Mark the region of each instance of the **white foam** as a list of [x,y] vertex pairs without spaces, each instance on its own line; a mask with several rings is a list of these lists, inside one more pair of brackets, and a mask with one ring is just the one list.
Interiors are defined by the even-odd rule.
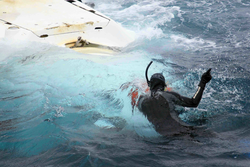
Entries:
[[168,5],[174,2],[173,0],[164,2],[151,1],[145,0],[144,1],[136,3],[126,8],[122,8],[121,3],[123,2],[114,2],[107,4],[102,3],[104,4],[99,5],[97,10],[98,10],[107,15],[118,22],[124,23],[122,22],[126,21],[126,27],[136,32],[138,38],[145,38],[150,40],[153,38],[162,38],[166,37],[166,35],[159,26],[164,26],[167,22],[171,22],[171,20],[176,16],[181,17],[181,12],[180,7],[175,6],[165,7]]
[[237,0],[238,2],[245,6],[250,6],[250,4],[248,4],[241,1],[243,0]]
[[181,35],[174,35],[174,34],[170,36],[173,41],[174,39],[174,42],[180,46],[181,46],[187,49],[198,50],[204,48],[214,48],[216,47],[216,43],[212,41],[206,40],[203,39],[198,37],[192,38],[190,39],[185,37]]
[[94,124],[99,127],[101,128],[108,129],[115,128],[115,126],[111,123],[105,120],[100,119],[98,120],[94,123]]

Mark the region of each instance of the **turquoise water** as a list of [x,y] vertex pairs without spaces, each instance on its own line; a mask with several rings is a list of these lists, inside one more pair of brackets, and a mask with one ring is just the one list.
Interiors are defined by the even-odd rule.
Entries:
[[[0,72],[0,166],[195,166],[250,166],[250,98],[249,91],[250,73],[249,68],[250,60],[249,56],[250,46],[250,1],[221,1],[211,0],[203,1],[189,0],[184,2],[173,0],[163,1],[159,0],[149,1],[120,0],[115,2],[108,0],[95,0],[95,9],[110,17],[126,28],[136,33],[136,40],[113,57],[86,55],[74,52],[68,49],[45,44],[20,41],[12,41],[5,39],[0,42],[1,57]],[[149,75],[162,71],[170,87],[181,94],[190,97],[195,93],[200,77],[208,68],[212,68],[213,80],[207,85],[202,101],[197,109],[181,108],[179,117],[184,121],[193,125],[202,125],[217,133],[216,137],[202,137],[194,140],[166,138],[156,133],[153,127],[136,108],[133,113],[128,89],[120,90],[121,85],[127,82],[138,84],[145,82],[144,73],[146,67],[151,60],[155,61],[149,69]]]

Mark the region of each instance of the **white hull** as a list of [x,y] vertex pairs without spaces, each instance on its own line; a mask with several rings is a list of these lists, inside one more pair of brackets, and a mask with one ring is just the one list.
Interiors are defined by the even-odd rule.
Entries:
[[[4,38],[16,40],[26,40],[50,43],[51,44],[62,46],[69,47],[79,52],[88,53],[106,53],[108,54],[112,52],[109,48],[121,48],[126,46],[130,43],[134,41],[134,33],[125,29],[108,17],[96,11],[92,8],[82,3],[77,1],[70,3],[63,0],[2,0],[0,3],[0,38]],[[78,37],[80,37],[90,43],[90,45],[78,46],[74,46]]]

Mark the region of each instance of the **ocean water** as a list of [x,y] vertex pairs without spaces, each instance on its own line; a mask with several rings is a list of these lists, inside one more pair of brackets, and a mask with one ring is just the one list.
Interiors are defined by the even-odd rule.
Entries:
[[[250,0],[189,0],[185,1],[171,0],[119,0],[115,1],[107,0],[92,0],[95,4],[95,9],[110,17],[127,29],[135,32],[136,40],[114,56],[83,55],[65,48],[44,44],[25,41],[13,41],[6,39],[0,41],[0,166],[138,166],[149,166],[233,166],[246,167],[250,166],[250,57]],[[173,138],[167,138],[157,133],[145,117],[136,108],[132,114],[131,98],[127,95],[132,87],[122,90],[120,85],[129,82],[139,85],[146,81],[144,75],[146,67],[151,60],[155,61],[149,69],[149,75],[158,72],[162,72],[168,82],[169,87],[185,96],[192,97],[196,90],[202,73],[211,67],[213,79],[207,86],[199,107],[194,109],[181,107],[179,117],[184,121],[192,125],[201,125],[216,133],[215,137],[201,137],[197,139]]]

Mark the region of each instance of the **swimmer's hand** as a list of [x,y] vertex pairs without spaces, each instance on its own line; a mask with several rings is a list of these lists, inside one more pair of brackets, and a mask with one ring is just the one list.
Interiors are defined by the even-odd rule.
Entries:
[[207,83],[212,79],[211,72],[210,74],[211,70],[211,69],[212,68],[208,69],[208,71],[203,74],[201,78],[201,80],[199,84],[200,87],[205,88],[206,83]]

